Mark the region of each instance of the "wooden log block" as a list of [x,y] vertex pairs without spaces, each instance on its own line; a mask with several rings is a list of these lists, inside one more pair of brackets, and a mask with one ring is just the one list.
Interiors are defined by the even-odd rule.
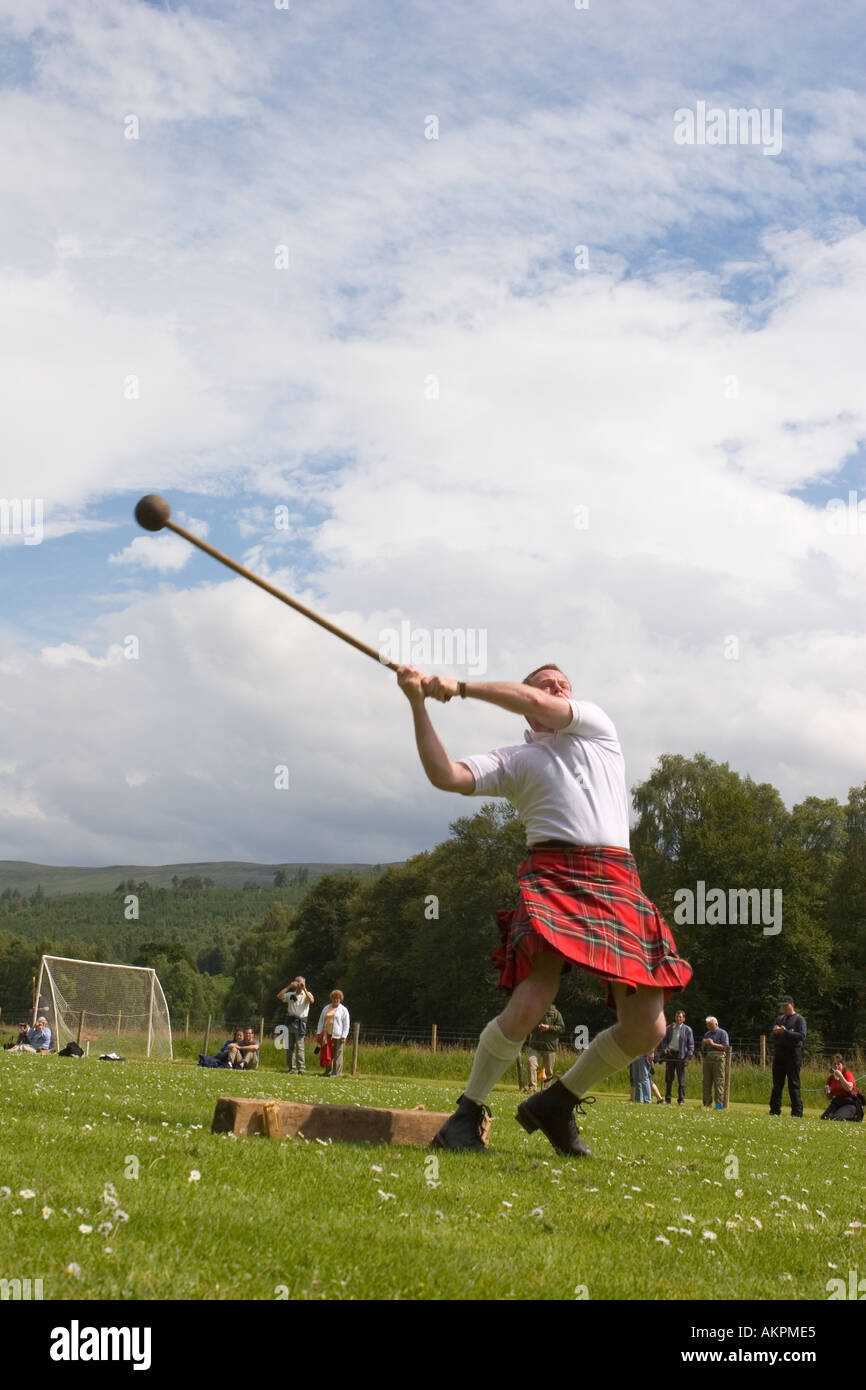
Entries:
[[275,1100],[220,1097],[217,1101],[212,1124],[212,1133],[230,1132],[246,1136],[259,1134],[277,1140],[301,1135],[308,1140],[320,1139],[353,1142],[387,1143],[421,1147],[427,1147],[449,1115],[420,1109],[410,1111],[324,1104],[307,1104]]

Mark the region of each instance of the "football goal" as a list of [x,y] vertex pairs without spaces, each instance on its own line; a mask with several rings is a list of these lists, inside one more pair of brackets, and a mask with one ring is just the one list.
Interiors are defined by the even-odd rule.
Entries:
[[44,1015],[53,1031],[54,1050],[58,1051],[71,1041],[97,1047],[100,1052],[116,1052],[129,1056],[172,1060],[171,1026],[166,1000],[155,971],[150,968],[78,960],[46,955],[41,960],[35,1005],[34,1019]]

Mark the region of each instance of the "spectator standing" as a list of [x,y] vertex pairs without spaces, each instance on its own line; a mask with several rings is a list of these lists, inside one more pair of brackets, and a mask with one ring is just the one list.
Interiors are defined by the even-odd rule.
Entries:
[[652,1054],[640,1056],[631,1063],[629,1068],[630,1088],[630,1099],[636,1103],[651,1103],[652,1099],[651,1082],[651,1073],[650,1069]]
[[317,1030],[317,1040],[321,1049],[330,1048],[330,1064],[326,1075],[333,1077],[341,1076],[343,1068],[343,1045],[349,1033],[350,1021],[349,1012],[343,1002],[344,996],[340,990],[333,990],[330,994],[330,1003],[321,1011]]
[[293,1069],[293,1060],[298,1075],[305,1075],[305,1038],[310,1005],[314,1002],[314,995],[307,989],[304,977],[298,976],[278,994],[277,998],[285,1002],[287,1009],[287,1022],[286,1066],[290,1073]]
[[529,1038],[527,1049],[530,1085],[529,1090],[534,1092],[537,1088],[539,1062],[545,1073],[548,1085],[552,1081],[555,1065],[558,1040],[565,1027],[561,1012],[552,1004],[547,1010]]
[[703,1106],[708,1109],[712,1104],[715,1095],[715,1109],[720,1110],[724,1109],[726,1049],[729,1045],[729,1038],[727,1032],[719,1027],[718,1020],[714,1015],[706,1018],[707,1031],[704,1035],[701,1044],[703,1067]]
[[770,1101],[770,1115],[780,1115],[784,1086],[787,1081],[791,1108],[791,1117],[801,1118],[803,1113],[800,1080],[803,1051],[807,1030],[805,1019],[795,1011],[792,997],[787,995],[780,1000],[781,1013],[773,1026],[772,1035],[774,1045],[773,1068],[773,1085]]
[[694,1054],[695,1047],[693,1031],[686,1023],[685,1011],[680,1010],[676,1013],[674,1022],[668,1025],[661,1048],[662,1059],[665,1063],[665,1103],[670,1104],[674,1077],[676,1076],[678,1088],[678,1105],[684,1104],[686,1089],[685,1080],[686,1064]]

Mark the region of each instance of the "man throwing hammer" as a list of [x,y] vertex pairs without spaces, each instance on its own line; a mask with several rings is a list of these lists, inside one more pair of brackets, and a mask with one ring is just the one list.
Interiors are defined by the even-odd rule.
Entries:
[[[623,758],[613,723],[594,703],[573,700],[570,683],[559,667],[549,663],[532,671],[522,683],[460,682],[401,667],[397,679],[412,708],[418,753],[429,781],[439,789],[469,795],[507,798],[519,813],[527,834],[528,856],[519,869],[520,902],[515,910],[498,914],[502,943],[496,954],[501,986],[511,993],[504,1011],[482,1030],[469,1081],[455,1111],[436,1135],[434,1145],[445,1149],[486,1151],[481,1136],[488,1094],[519,1054],[523,1042],[556,998],[563,967],[575,965],[606,980],[617,1023],[597,1036],[567,1073],[550,1088],[523,1101],[516,1118],[529,1133],[539,1129],[560,1154],[589,1155],[575,1122],[574,1109],[602,1079],[656,1048],[665,1034],[664,999],[687,985],[692,968],[677,956],[670,930],[643,893],[629,846],[628,800]],[[524,743],[453,762],[433,729],[426,707],[428,697],[445,702],[456,696],[481,700],[527,719]]]

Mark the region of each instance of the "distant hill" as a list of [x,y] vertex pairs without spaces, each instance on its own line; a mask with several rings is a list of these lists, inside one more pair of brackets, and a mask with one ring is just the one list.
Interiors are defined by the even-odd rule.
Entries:
[[286,863],[264,864],[227,861],[170,864],[155,866],[131,865],[115,865],[100,867],[51,866],[21,861],[0,861],[0,892],[17,889],[23,897],[32,894],[39,884],[45,896],[64,896],[76,893],[112,892],[120,882],[129,879],[149,882],[152,887],[171,887],[173,877],[180,879],[197,876],[212,879],[215,885],[241,889],[247,882],[262,887],[272,887],[275,873],[282,868],[290,884],[300,870],[307,870],[307,883],[327,873],[354,872],[361,876],[379,872],[385,865],[334,863]]

